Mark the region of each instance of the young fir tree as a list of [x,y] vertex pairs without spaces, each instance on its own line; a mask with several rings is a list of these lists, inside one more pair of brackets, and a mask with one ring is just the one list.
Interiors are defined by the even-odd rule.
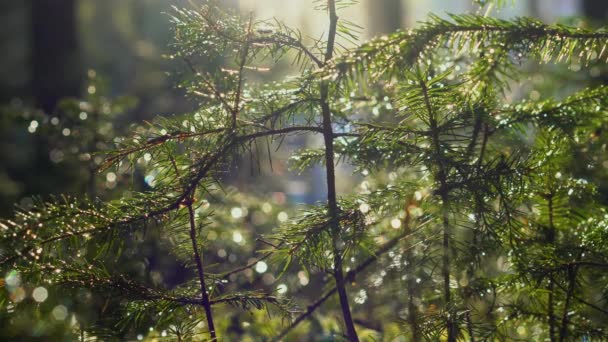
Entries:
[[[200,103],[197,112],[157,120],[119,142],[118,149],[108,154],[104,167],[120,171],[144,169],[149,191],[132,192],[115,201],[68,197],[43,201],[17,211],[13,219],[2,221],[2,265],[7,273],[4,306],[18,313],[25,285],[49,283],[53,290],[84,288],[104,294],[113,304],[103,310],[106,321],[85,327],[87,336],[130,339],[147,327],[169,339],[254,340],[319,339],[319,330],[333,332],[333,338],[352,340],[542,340],[607,339],[607,317],[608,213],[598,191],[606,166],[604,129],[607,110],[608,88],[561,87],[572,93],[554,99],[532,90],[528,100],[518,100],[516,82],[528,87],[529,65],[541,64],[547,82],[560,82],[559,65],[602,68],[607,58],[608,31],[546,24],[530,17],[505,21],[484,15],[452,15],[447,19],[433,16],[413,30],[400,31],[348,49],[341,44],[355,41],[354,25],[339,17],[338,11],[350,1],[318,0],[314,5],[329,17],[325,39],[309,43],[299,32],[281,23],[227,14],[210,1],[193,10],[175,9],[175,58],[183,61],[188,72],[181,86]],[[259,163],[267,158],[272,166],[273,148],[287,136],[296,134],[321,135],[322,148],[300,150],[291,156],[293,168],[304,169],[320,163],[324,168],[327,198],[280,225],[253,246],[242,245],[243,253],[261,253],[238,268],[210,263],[228,236],[250,222],[242,221],[244,202],[248,211],[270,211],[253,195],[224,189],[232,167],[244,153]],[[130,237],[151,231],[171,248],[173,256],[191,270],[190,277],[172,287],[118,271],[120,262],[136,255],[137,241]],[[298,291],[273,293],[267,287],[235,282],[235,275],[256,268],[263,259],[277,266],[276,277],[293,278],[294,265],[304,268],[316,287],[321,289],[311,303],[298,304]],[[272,83],[246,81],[287,57],[300,68],[298,76]],[[345,163],[366,176],[359,192],[336,193],[337,162]],[[225,319],[227,311],[262,309],[279,316],[253,315],[246,333],[242,324]],[[318,310],[334,297],[339,319],[316,320]],[[204,72],[207,63],[218,63],[222,67]],[[308,328],[300,324],[310,318],[314,322]]]

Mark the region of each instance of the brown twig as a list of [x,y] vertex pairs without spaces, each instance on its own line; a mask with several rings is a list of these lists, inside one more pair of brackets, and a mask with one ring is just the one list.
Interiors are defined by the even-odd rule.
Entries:
[[[329,84],[327,80],[321,83],[320,88],[320,103],[322,114],[327,185],[328,214],[332,233],[333,257],[333,275],[336,281],[336,288],[339,296],[343,319],[346,329],[347,335],[351,342],[358,342],[359,340],[353,321],[345,285],[345,281],[343,271],[343,264],[341,247],[338,242],[341,229],[339,221],[339,209],[337,203],[334,157],[334,136],[332,125],[331,110],[329,104]],[[324,63],[327,64],[333,57],[338,19],[336,11],[336,7],[335,0],[327,0],[327,6],[329,13],[329,31]]]
[[191,202],[187,206],[188,210],[190,227],[190,237],[192,244],[193,254],[193,258],[196,264],[198,276],[199,279],[202,297],[202,302],[205,312],[210,335],[212,341],[216,341],[217,339],[210,302],[205,283],[205,275],[201,257],[198,250],[198,244],[196,234],[195,214]]

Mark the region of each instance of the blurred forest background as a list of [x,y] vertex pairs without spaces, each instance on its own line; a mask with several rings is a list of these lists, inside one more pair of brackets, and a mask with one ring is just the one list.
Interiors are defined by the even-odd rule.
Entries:
[[[172,32],[168,14],[172,6],[189,7],[199,0],[2,0],[0,4],[0,166],[0,216],[9,216],[15,203],[27,204],[33,194],[43,196],[65,193],[99,195],[111,198],[132,187],[144,189],[149,181],[144,175],[136,175],[136,185],[111,172],[96,175],[95,170],[102,159],[94,153],[112,148],[112,139],[137,129],[132,123],[141,123],[156,116],[183,113],[194,108],[179,88],[179,76],[185,69],[182,61],[170,60]],[[470,0],[362,0],[342,15],[362,26],[361,39],[366,40],[379,34],[413,26],[429,14],[464,13],[477,9]],[[278,19],[310,36],[319,37],[325,29],[325,17],[312,9],[312,0],[221,0],[224,7],[245,13],[252,11],[257,17]],[[498,16],[507,18],[526,15],[553,22],[558,18],[586,17],[604,24],[608,14],[608,0],[519,0],[499,11]],[[302,176],[294,174],[287,177],[264,179],[256,184],[259,190],[268,194],[277,204],[311,202],[324,199],[325,183],[310,181],[321,175],[312,170]],[[243,172],[235,173],[234,184],[244,186],[251,184],[251,172],[245,167]],[[155,260],[158,247],[151,242],[149,251],[143,251],[155,265],[148,269],[162,268],[163,260]],[[359,180],[354,177],[340,177],[338,187],[351,190]],[[286,161],[278,160],[274,173],[286,172]],[[589,75],[604,83],[601,73]],[[66,299],[55,298],[56,308]],[[277,73],[290,73],[287,65]],[[315,143],[295,140],[289,144]],[[179,269],[171,277],[178,281]],[[247,256],[235,256],[235,259],[247,260]],[[264,77],[274,79],[275,71]]]

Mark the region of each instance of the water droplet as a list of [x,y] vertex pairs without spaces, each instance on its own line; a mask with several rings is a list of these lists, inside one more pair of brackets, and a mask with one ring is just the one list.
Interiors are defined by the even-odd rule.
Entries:
[[32,294],[32,297],[35,301],[40,303],[45,301],[48,297],[48,292],[46,288],[42,287],[38,287],[36,288],[35,288]]
[[476,215],[473,213],[471,213],[467,215],[468,219],[472,222],[475,222],[476,218]]
[[113,172],[108,172],[106,175],[106,180],[111,183],[115,182],[117,178],[116,174]]
[[264,261],[260,261],[256,263],[255,267],[255,271],[261,274],[262,273],[266,272],[268,268],[268,266]]
[[279,284],[277,287],[277,292],[280,294],[285,294],[287,292],[288,288],[286,284]]
[[233,241],[237,243],[242,243],[244,239],[243,238],[242,234],[238,231],[234,231],[233,234]]
[[21,279],[19,273],[15,270],[9,271],[5,278],[5,284],[9,287],[18,287],[21,283]]
[[233,218],[237,219],[242,217],[243,216],[243,212],[242,208],[238,207],[233,207],[231,210],[231,214]]
[[298,274],[299,281],[300,285],[304,286],[308,285],[309,281],[309,279],[305,272],[303,271],[299,271]]
[[281,222],[286,222],[288,219],[288,214],[284,212],[280,212],[277,216],[277,219]]
[[68,315],[68,309],[63,305],[58,305],[54,307],[51,313],[53,317],[57,320],[61,320],[62,321],[66,319]]
[[360,289],[354,299],[355,303],[360,304],[364,304],[368,297],[366,292],[364,289]]
[[269,214],[272,210],[272,205],[270,203],[266,202],[264,203],[263,203],[261,208],[264,213]]

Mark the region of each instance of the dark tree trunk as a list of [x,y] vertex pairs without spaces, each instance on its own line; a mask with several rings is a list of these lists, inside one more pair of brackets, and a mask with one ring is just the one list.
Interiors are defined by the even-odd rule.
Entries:
[[238,11],[239,5],[239,0],[225,0],[221,3],[227,8],[233,9],[237,9]]
[[390,33],[402,27],[402,7],[401,0],[374,0],[368,2],[368,6],[370,18],[370,23],[369,25],[373,34]]
[[605,25],[608,18],[608,1],[588,0],[582,0],[582,6],[583,14],[587,17],[596,21],[602,26]]
[[530,16],[533,17],[537,18],[541,17],[541,12],[539,6],[539,0],[529,0],[528,5],[528,11]]
[[5,103],[16,97],[23,97],[29,78],[27,62],[28,56],[28,46],[23,36],[27,37],[27,33],[29,29],[29,6],[21,0],[5,0],[0,2],[0,50],[2,53],[0,56],[0,103]]
[[80,92],[82,79],[82,71],[77,32],[76,7],[76,0],[31,0],[31,21],[32,71],[31,86],[35,104],[47,112],[51,112],[61,98],[68,96],[78,96]]

